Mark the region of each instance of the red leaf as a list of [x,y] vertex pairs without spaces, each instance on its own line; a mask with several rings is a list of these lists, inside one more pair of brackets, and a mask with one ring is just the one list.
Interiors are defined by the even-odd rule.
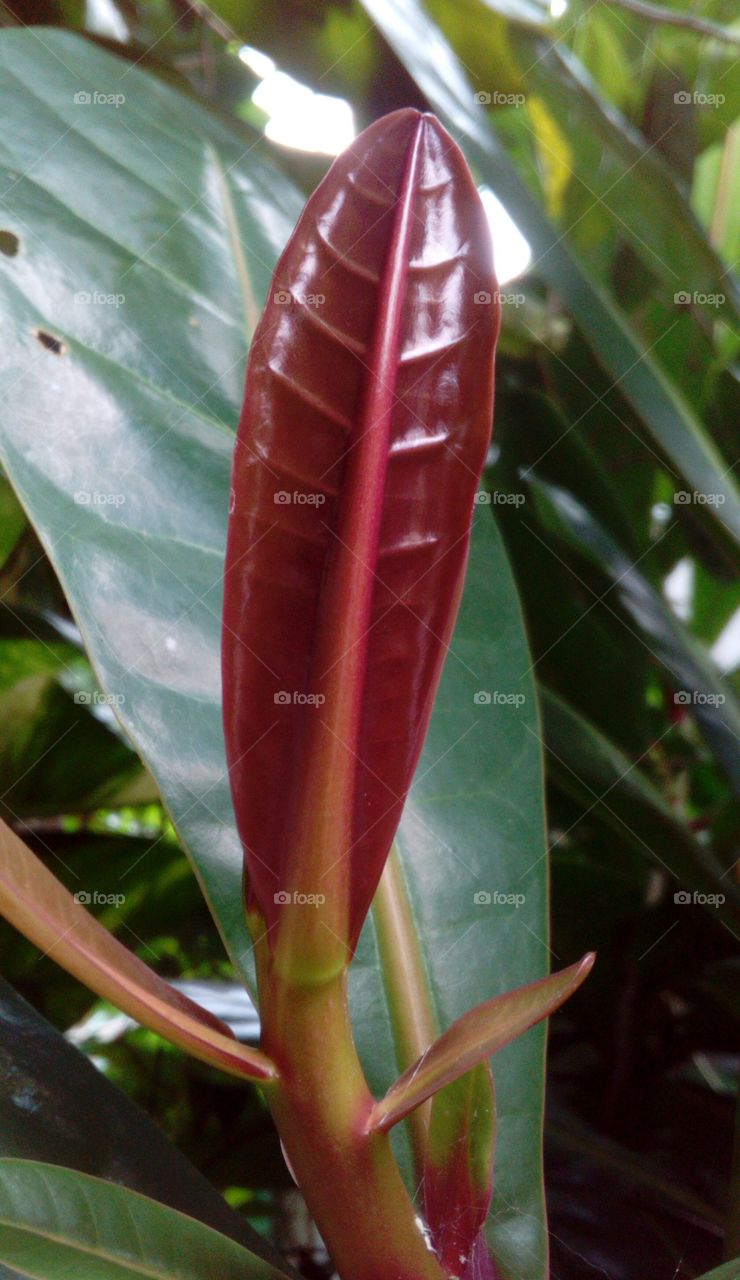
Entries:
[[493,364],[498,312],[487,221],[462,154],[434,117],[403,109],[370,126],[337,161],[310,200],[281,260],[250,352],[244,408],[235,451],[225,584],[223,651],[225,730],[235,808],[248,870],[248,906],[283,931],[291,913],[284,895],[311,894],[326,898],[310,916],[353,947],[385,862],[419,755],[457,610],[467,552],[471,512],[491,428]]
[[481,1229],[474,1243],[472,1251],[465,1268],[461,1273],[460,1280],[500,1280],[500,1276],[487,1244],[484,1233]]
[[486,1276],[486,1271],[469,1271],[476,1260],[480,1263],[488,1252],[481,1234],[491,1205],[495,1135],[495,1107],[493,1081],[488,1062],[479,1065],[436,1094],[433,1102],[423,1177],[424,1197],[424,1214],[435,1252],[448,1276]]
[[177,991],[126,948],[83,907],[0,818],[0,913],[46,954],[102,997],[194,1056],[239,1077],[270,1083],[277,1075],[274,1064],[263,1053],[239,1044],[226,1024]]
[[476,1065],[499,1051],[539,1022],[553,1013],[578,989],[593,968],[595,953],[586,953],[580,961],[563,970],[482,1003],[458,1018],[392,1085],[383,1099],[375,1103],[367,1122],[369,1131],[386,1132],[438,1091],[454,1082]]

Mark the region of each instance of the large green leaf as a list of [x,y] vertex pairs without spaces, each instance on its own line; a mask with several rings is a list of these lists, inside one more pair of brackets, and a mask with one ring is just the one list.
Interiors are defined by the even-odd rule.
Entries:
[[740,537],[740,500],[728,476],[728,468],[688,405],[679,397],[648,351],[642,349],[627,323],[607,295],[582,268],[566,237],[559,234],[545,216],[503,147],[449,43],[417,0],[363,0],[364,6],[428,100],[518,222],[533,248],[537,273],[558,293],[615,384],[634,408],[674,467],[701,493],[721,495],[712,512]]
[[709,1273],[705,1273],[699,1280],[740,1280],[740,1258],[729,1262],[713,1270]]
[[[152,770],[189,848],[203,851],[196,868],[232,955],[245,972],[248,968],[248,941],[238,889],[240,854],[232,819],[222,740],[218,667],[220,592],[231,448],[241,395],[246,344],[245,310],[251,320],[302,200],[288,183],[256,157],[252,146],[184,96],[66,33],[11,30],[0,37],[0,94],[9,127],[0,146],[5,192],[2,221],[21,241],[17,256],[2,260],[2,308],[13,320],[13,337],[0,354],[5,393],[0,448],[17,493],[30,513],[73,605],[87,648],[123,724]],[[75,95],[126,95],[126,104],[75,102]],[[61,355],[37,339],[39,330],[64,343]],[[124,303],[75,301],[81,296],[105,298],[125,294]]]
[[39,1280],[63,1280],[73,1274],[77,1280],[100,1280],[101,1275],[119,1280],[137,1280],[142,1274],[162,1280],[285,1280],[286,1274],[230,1238],[197,1221],[127,1188],[72,1170],[38,1162],[0,1158],[0,1260],[21,1274]]
[[[129,1189],[153,1197],[229,1236],[251,1250],[265,1254],[266,1243],[164,1136],[162,1130],[0,978],[0,1156],[45,1161],[74,1168],[80,1172],[122,1183]],[[90,1115],[95,1115],[95,1142],[90,1141]]]
[[[19,254],[1,264],[2,303],[14,323],[0,355],[7,391],[0,422],[0,451],[13,483],[62,580],[103,688],[121,697],[114,708],[157,781],[190,854],[234,963],[249,981],[250,959],[241,898],[241,857],[229,795],[221,726],[219,672],[220,589],[228,500],[230,457],[239,405],[246,343],[238,276],[258,300],[301,203],[294,190],[238,137],[173,90],[81,41],[59,33],[11,31],[0,35],[0,92],[8,125],[0,156],[14,175],[5,202],[7,224],[22,239]],[[520,611],[506,557],[489,511],[480,508],[467,588],[423,758],[400,834],[401,855],[441,1030],[477,1002],[542,976],[548,960],[541,761],[535,700]],[[500,1123],[492,1238],[504,1280],[544,1280],[547,1252],[540,1156],[545,1032],[541,1027],[500,1053],[495,1064]],[[383,974],[370,922],[352,976],[354,1018],[360,1050],[374,1087],[383,1091],[397,1074]],[[122,306],[74,304],[78,290],[127,295]],[[124,105],[74,105],[74,93],[126,94]],[[124,501],[74,503],[77,492],[119,495]],[[38,328],[64,343],[59,353],[33,336]],[[32,179],[14,180],[33,163]]]

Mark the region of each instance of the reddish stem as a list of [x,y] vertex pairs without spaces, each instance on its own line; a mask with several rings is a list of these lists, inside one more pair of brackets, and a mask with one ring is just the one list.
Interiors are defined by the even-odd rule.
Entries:
[[270,1090],[269,1100],[291,1168],[343,1280],[444,1280],[444,1273],[422,1234],[419,1218],[404,1185],[388,1136],[365,1133],[372,1100],[352,1038],[346,995],[346,973],[304,984],[286,981],[277,974],[266,948],[262,949],[260,985],[264,1020],[263,1045],[279,1067],[279,1083]]

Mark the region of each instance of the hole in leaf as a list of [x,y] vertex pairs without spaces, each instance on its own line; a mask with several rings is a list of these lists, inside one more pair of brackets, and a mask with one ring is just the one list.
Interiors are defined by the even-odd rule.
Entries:
[[62,340],[43,330],[37,329],[35,332],[35,336],[42,346],[56,355],[61,355],[66,353],[67,348]]
[[0,252],[9,257],[14,257],[18,252],[20,245],[19,238],[12,232],[5,230],[0,230]]

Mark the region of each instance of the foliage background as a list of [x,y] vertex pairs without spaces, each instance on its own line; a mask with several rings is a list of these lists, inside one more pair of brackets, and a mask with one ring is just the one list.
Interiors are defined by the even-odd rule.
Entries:
[[[557,18],[537,0],[430,0],[424,10],[411,3],[222,3],[209,8],[172,1],[98,5],[47,2],[2,7],[3,23],[66,25],[204,99],[256,141],[266,119],[251,99],[258,80],[236,54],[243,41],[271,56],[282,69],[319,91],[349,99],[358,128],[399,105],[431,106],[450,121],[478,177],[502,197],[534,250],[526,276],[504,287],[525,301],[503,306],[495,440],[486,482],[521,595],[542,705],[552,873],[553,954],[565,961],[593,946],[601,958],[592,979],[551,1028],[546,1146],[554,1277],[686,1280],[717,1264],[740,1249],[737,1196],[730,1191],[738,1059],[737,842],[737,715],[728,627],[740,604],[732,530],[737,527],[731,478],[738,409],[738,328],[731,268],[740,251],[740,28],[729,0],[671,5],[658,22],[625,4],[573,0]],[[129,876],[125,903],[102,912],[106,924],[166,974],[195,979],[229,978],[205,906],[148,775],[116,728],[114,717],[72,699],[71,687],[96,687],[60,587],[6,480],[0,489],[0,811],[36,848],[114,892],[121,871],[158,840],[158,855]],[[235,1107],[235,1087],[137,1029],[114,1035],[113,1020],[97,1007],[76,1040],[146,1109],[202,1171],[263,1229],[280,1213],[287,1181],[269,1119],[257,1098]],[[0,935],[0,971],[63,1031],[91,1010],[87,993],[5,927]],[[262,140],[258,143],[308,194],[329,161]],[[676,900],[680,893],[725,896],[724,905]],[[725,30],[722,39],[679,22],[686,19]],[[542,240],[543,214],[557,230],[549,248]],[[624,357],[623,335],[636,346],[634,366]]]

